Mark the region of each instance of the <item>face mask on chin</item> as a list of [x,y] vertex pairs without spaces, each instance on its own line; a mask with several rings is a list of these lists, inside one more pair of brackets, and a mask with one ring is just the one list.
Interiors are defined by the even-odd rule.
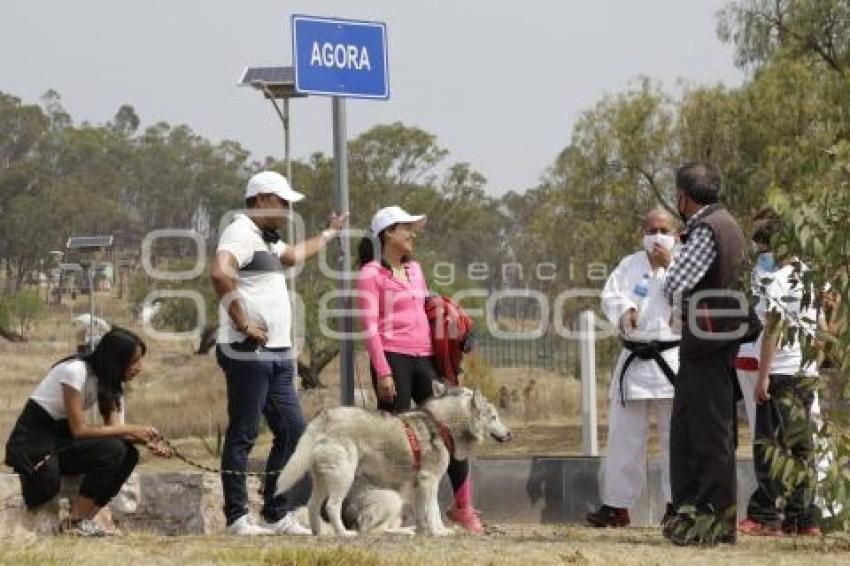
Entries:
[[667,234],[659,234],[643,235],[643,246],[647,253],[651,253],[655,245],[657,244],[671,252],[675,245],[675,240],[674,236]]

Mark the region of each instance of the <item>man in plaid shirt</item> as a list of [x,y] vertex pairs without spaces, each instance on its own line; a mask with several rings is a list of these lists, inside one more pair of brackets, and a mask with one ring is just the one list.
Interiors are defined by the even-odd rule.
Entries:
[[672,305],[680,305],[683,293],[694,289],[696,285],[705,275],[718,255],[712,231],[706,224],[698,224],[710,209],[708,206],[703,206],[692,216],[688,218],[682,232],[688,234],[687,244],[682,247],[678,256],[671,266],[665,285],[664,291]]
[[664,535],[677,545],[727,543],[735,543],[736,537],[735,398],[740,395],[733,365],[739,342],[722,335],[727,330],[722,311],[734,307],[735,298],[729,295],[737,286],[739,271],[743,262],[745,239],[736,221],[718,202],[721,190],[721,178],[717,169],[708,163],[690,163],[679,168],[676,174],[677,208],[685,223],[681,237],[683,245],[668,272],[664,292],[671,304],[681,308],[683,321],[679,372],[677,376],[670,431],[670,467],[673,507],[679,513],[664,524]]

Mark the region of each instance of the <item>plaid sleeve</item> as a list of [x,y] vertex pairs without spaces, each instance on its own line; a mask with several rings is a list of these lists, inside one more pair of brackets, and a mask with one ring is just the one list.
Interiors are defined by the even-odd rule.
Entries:
[[664,292],[671,304],[675,304],[682,293],[692,290],[705,275],[717,255],[716,245],[714,239],[713,233],[709,227],[704,225],[695,227],[689,237],[686,245],[682,248],[669,269],[664,288]]

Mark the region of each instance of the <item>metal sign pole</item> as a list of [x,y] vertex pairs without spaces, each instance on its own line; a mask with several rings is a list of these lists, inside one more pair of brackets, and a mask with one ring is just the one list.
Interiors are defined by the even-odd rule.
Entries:
[[94,321],[94,282],[93,273],[95,264],[93,260],[88,269],[89,303],[89,312],[90,316],[89,323],[89,352],[93,352],[95,348]]
[[[345,214],[349,212],[348,164],[345,102],[344,98],[334,96],[332,100],[333,118],[333,139],[337,195],[337,210],[339,214]],[[351,339],[352,327],[352,320],[350,316],[344,316],[340,322],[340,327],[343,337],[340,341],[340,404],[350,406],[354,404],[354,366],[353,343]],[[340,237],[341,251],[341,264],[338,269],[344,274],[340,281],[340,289],[342,296],[343,307],[347,312],[350,308],[350,294],[351,282],[349,277],[351,266],[351,255],[348,237]]]
[[[284,132],[284,163],[286,171],[286,178],[292,187],[296,186],[292,177],[291,150],[289,99],[283,98],[283,107],[281,111],[275,103],[274,98],[270,98],[281,119]],[[287,222],[287,239],[288,245],[296,246],[296,235],[293,220],[295,216],[294,204],[290,202],[290,207],[289,211],[290,217]],[[294,267],[286,278],[287,282],[290,305],[295,306],[297,297],[295,271]],[[297,372],[297,362],[299,354],[298,348],[299,342],[296,335],[296,327],[293,323],[291,330],[292,346],[292,352],[296,361],[296,374]]]
[[[349,200],[345,103],[347,97],[385,100],[389,98],[388,52],[386,23],[381,22],[355,21],[293,14],[291,18],[294,86],[298,94],[312,94],[332,97],[334,145],[337,197],[337,213],[349,214]],[[338,270],[342,275],[339,287],[344,315],[339,325],[342,335],[340,342],[340,401],[342,405],[354,405],[354,355],[352,335],[353,321],[351,315],[351,253],[348,233],[340,238],[341,260]]]

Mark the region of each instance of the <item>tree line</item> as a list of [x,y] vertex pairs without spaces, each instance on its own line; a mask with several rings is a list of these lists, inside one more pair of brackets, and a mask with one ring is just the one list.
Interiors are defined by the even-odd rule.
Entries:
[[[364,227],[375,210],[391,203],[428,214],[429,224],[418,244],[418,258],[428,271],[438,260],[456,265],[457,281],[437,289],[528,287],[553,295],[569,287],[601,287],[600,277],[589,277],[587,266],[595,262],[610,266],[637,247],[639,226],[645,211],[658,204],[674,211],[672,171],[684,161],[710,160],[724,173],[724,203],[747,227],[754,211],[773,203],[797,229],[789,240],[846,299],[848,290],[847,176],[850,91],[847,69],[850,58],[850,8],[845,0],[742,0],[728,3],[717,16],[718,38],[734,46],[736,63],[748,72],[741,86],[689,85],[672,94],[648,77],[639,77],[625,91],[606,96],[579,115],[570,140],[534,187],[497,197],[485,178],[468,163],[455,162],[431,132],[399,123],[375,126],[348,143],[353,226]],[[196,229],[214,250],[220,216],[239,205],[247,177],[262,167],[284,171],[283,163],[270,157],[258,162],[236,141],[211,142],[184,126],[160,122],[141,130],[141,119],[130,105],[121,106],[108,124],[75,124],[52,90],[37,104],[27,104],[10,94],[0,94],[0,258],[7,294],[19,288],[27,275],[71,234],[112,233],[122,249],[137,251],[143,235],[159,227]],[[293,163],[293,185],[309,196],[298,209],[309,233],[320,229],[333,205],[333,158],[319,152]],[[308,304],[333,284],[310,266],[298,280]],[[161,256],[174,259],[193,253],[191,242],[162,242]],[[479,262],[492,266],[485,282],[467,278],[467,266]],[[552,278],[536,279],[529,275],[542,263],[557,265]],[[505,263],[523,264],[524,280],[502,276]],[[850,340],[844,337],[833,348],[848,353]],[[553,316],[569,316],[583,305],[576,304]],[[307,308],[308,333],[318,325]],[[334,344],[318,360],[332,356]],[[197,287],[208,286],[202,276]]]

